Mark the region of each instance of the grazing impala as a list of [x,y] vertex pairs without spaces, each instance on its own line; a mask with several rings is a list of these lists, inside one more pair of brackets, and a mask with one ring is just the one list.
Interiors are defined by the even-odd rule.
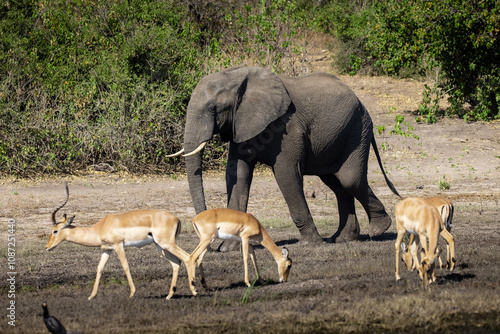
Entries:
[[67,202],[69,198],[69,188],[65,183],[67,196],[65,202],[52,213],[52,229],[50,238],[46,246],[46,250],[52,250],[63,241],[68,241],[86,246],[101,247],[103,252],[97,270],[97,274],[92,293],[88,299],[94,298],[97,292],[101,275],[105,265],[112,251],[115,250],[126,274],[131,291],[130,298],[134,295],[136,289],[132,280],[124,249],[126,247],[142,247],[154,242],[171,264],[173,269],[172,280],[170,290],[166,300],[170,299],[174,294],[181,260],[185,262],[189,259],[189,254],[176,245],[175,238],[180,233],[181,225],[177,217],[167,212],[155,210],[138,210],[125,213],[107,215],[97,223],[89,227],[76,227],[71,225],[75,217],[67,219],[65,214],[61,222],[57,223],[55,218],[56,214]]
[[[241,241],[244,264],[244,274],[246,286],[250,286],[248,274],[248,254],[250,254],[257,276],[260,280],[260,275],[258,269],[252,244],[260,244],[271,253],[278,265],[279,277],[280,282],[286,282],[292,265],[292,261],[288,255],[288,250],[285,248],[281,249],[274,243],[265,229],[253,215],[230,209],[222,209],[213,209],[204,211],[197,215],[192,221],[194,229],[200,238],[200,242],[191,255],[189,261],[186,265],[191,272],[188,275],[193,278],[195,277],[195,261],[200,270],[201,280],[204,287],[207,288],[202,265],[202,261],[208,247],[216,238],[237,240]],[[192,281],[190,281],[192,293],[196,294]]]
[[[400,280],[399,271],[399,252],[402,240],[406,231],[418,235],[422,243],[422,253],[421,262],[418,267],[424,286],[428,285],[430,271],[433,275],[434,267],[434,262],[438,256],[437,245],[442,223],[441,217],[437,209],[432,205],[423,199],[419,198],[406,198],[399,202],[396,207],[395,212],[397,228],[397,237],[395,245],[396,255],[396,280]],[[427,247],[427,237],[429,240],[429,244]]]
[[[447,267],[451,271],[453,270],[456,262],[455,258],[454,239],[450,232],[451,231],[454,208],[452,202],[442,197],[432,197],[432,198],[423,199],[430,204],[436,207],[440,214],[442,219],[441,231],[440,234],[447,242]],[[408,244],[410,245],[408,250],[403,242],[401,245],[403,253],[403,260],[407,269],[411,270],[415,269],[418,263],[418,259],[416,255],[417,251],[417,246],[418,240],[414,241],[415,235],[411,234]],[[440,267],[442,267],[442,260],[439,258]]]

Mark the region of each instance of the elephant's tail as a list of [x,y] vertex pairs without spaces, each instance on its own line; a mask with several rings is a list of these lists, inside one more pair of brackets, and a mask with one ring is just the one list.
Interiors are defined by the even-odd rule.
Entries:
[[377,160],[382,172],[386,182],[391,191],[396,195],[401,198],[403,197],[398,193],[398,192],[393,184],[388,178],[384,170],[380,156],[378,150],[376,143],[375,137],[373,135],[372,137],[371,144],[372,144]]

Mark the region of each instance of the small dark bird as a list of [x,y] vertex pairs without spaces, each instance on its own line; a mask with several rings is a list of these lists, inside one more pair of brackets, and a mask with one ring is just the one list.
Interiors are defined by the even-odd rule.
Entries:
[[44,321],[46,326],[50,333],[57,334],[66,334],[67,332],[65,328],[58,319],[50,315],[46,303],[42,303],[43,313],[43,319]]

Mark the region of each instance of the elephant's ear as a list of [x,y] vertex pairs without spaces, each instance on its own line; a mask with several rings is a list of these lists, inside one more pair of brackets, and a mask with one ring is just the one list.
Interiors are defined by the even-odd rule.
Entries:
[[277,75],[267,69],[254,67],[243,67],[238,70],[247,71],[245,78],[238,90],[238,100],[233,118],[233,141],[237,143],[246,141],[256,136],[263,131],[269,124],[285,114],[291,102],[291,100],[285,87]]

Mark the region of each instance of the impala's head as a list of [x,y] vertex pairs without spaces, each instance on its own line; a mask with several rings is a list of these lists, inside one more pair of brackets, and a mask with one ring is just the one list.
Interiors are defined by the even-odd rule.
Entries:
[[406,244],[407,243],[402,242],[400,247],[401,247],[402,256],[402,260],[404,263],[405,267],[407,270],[411,270],[413,266],[413,259],[412,255],[409,250]]
[[73,221],[75,217],[67,218],[66,214],[64,214],[60,222],[57,222],[55,217],[57,212],[66,204],[69,198],[69,189],[67,183],[65,183],[66,191],[67,195],[66,199],[63,204],[54,210],[51,217],[52,219],[52,225],[51,234],[48,242],[46,246],[46,250],[50,251],[60,244],[64,239],[62,235],[61,230],[62,230],[70,226]]
[[422,260],[419,269],[419,275],[423,282],[424,288],[429,283],[432,276],[432,274],[435,269],[435,262],[440,253],[437,252],[429,256],[425,256],[427,255],[423,249],[421,253],[421,258]]
[[279,281],[281,282],[285,282],[289,279],[288,278],[292,265],[292,260],[289,256],[289,253],[286,247],[282,249],[282,253],[284,260],[285,261],[280,261],[278,264],[279,275],[280,275]]

